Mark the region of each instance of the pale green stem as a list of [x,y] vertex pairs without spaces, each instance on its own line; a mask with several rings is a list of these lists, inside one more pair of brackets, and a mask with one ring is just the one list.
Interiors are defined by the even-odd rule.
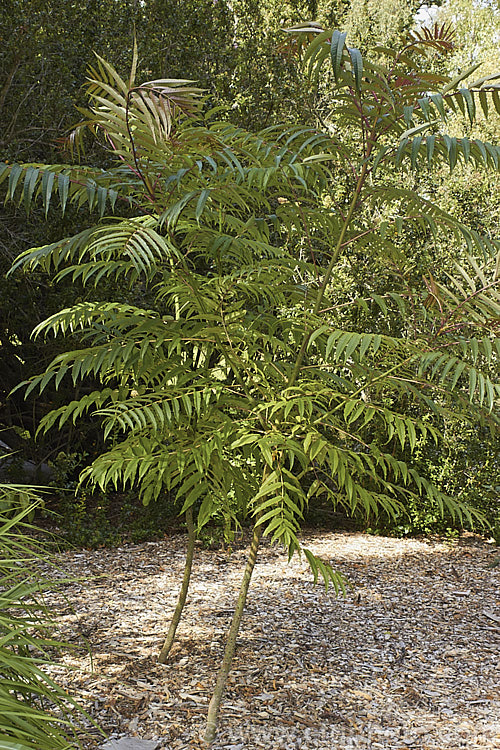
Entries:
[[184,571],[183,579],[177,603],[170,625],[169,630],[157,660],[161,663],[165,663],[174,642],[176,632],[186,600],[189,586],[195,546],[196,536],[193,518],[193,512],[192,507],[187,509],[185,517],[188,533],[188,541]]
[[218,716],[222,699],[235,651],[238,633],[257,556],[258,549],[263,531],[263,524],[254,525],[253,535],[248,558],[242,580],[238,599],[229,631],[223,660],[217,676],[216,685],[209,705],[206,729],[203,738],[204,742],[209,743],[213,742],[217,729]]
[[[193,510],[192,506],[186,510],[185,517],[188,534],[188,540],[183,577],[176,607],[171,620],[168,632],[158,657],[158,661],[164,664],[167,660],[175,639],[176,632],[180,621],[185,604],[189,587],[196,539],[196,535],[193,517]],[[175,320],[179,320],[179,311],[180,307],[177,295],[174,300]],[[178,355],[182,354],[181,344],[179,343],[177,347]],[[171,265],[173,269],[173,261]]]

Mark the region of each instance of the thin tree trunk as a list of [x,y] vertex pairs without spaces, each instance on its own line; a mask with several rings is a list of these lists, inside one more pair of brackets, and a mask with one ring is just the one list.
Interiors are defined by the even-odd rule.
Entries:
[[177,603],[170,625],[169,630],[157,660],[161,663],[165,663],[174,642],[176,631],[180,620],[187,596],[189,586],[195,546],[196,536],[193,518],[193,512],[192,507],[187,509],[185,516],[188,533],[188,542],[183,579]]
[[258,549],[263,531],[263,524],[254,527],[250,550],[242,580],[238,599],[229,630],[223,661],[219,670],[215,688],[209,705],[206,729],[203,738],[204,742],[210,743],[214,740],[217,729],[218,716],[227,678],[230,670],[236,647],[236,642],[238,633],[257,556]]

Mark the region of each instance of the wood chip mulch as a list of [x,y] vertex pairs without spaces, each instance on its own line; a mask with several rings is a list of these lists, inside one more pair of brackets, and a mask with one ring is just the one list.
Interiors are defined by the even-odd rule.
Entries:
[[[378,537],[348,532],[307,532],[303,543],[346,575],[352,585],[344,599],[314,583],[305,558],[288,561],[283,550],[265,545],[259,554],[220,721],[220,730],[212,750],[272,750],[349,748],[447,750],[500,749],[500,567],[490,566],[499,550],[469,534],[455,543]],[[61,637],[76,645],[52,672],[112,738],[131,736],[158,740],[159,750],[184,750],[201,747],[200,737],[247,553],[243,544],[231,554],[197,549],[190,592],[169,664],[160,666],[155,660],[175,605],[183,569],[186,537],[176,534],[164,541],[106,550],[69,552],[60,556],[60,574],[87,579],[67,584],[51,597],[57,610]],[[96,748],[103,740],[92,729],[86,747]]]

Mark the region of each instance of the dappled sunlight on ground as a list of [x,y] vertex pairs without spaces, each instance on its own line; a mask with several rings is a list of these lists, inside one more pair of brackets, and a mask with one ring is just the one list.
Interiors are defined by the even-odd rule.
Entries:
[[[258,559],[221,718],[221,731],[213,748],[284,750],[296,747],[326,750],[344,747],[439,750],[500,747],[498,657],[500,641],[499,621],[500,589],[498,569],[487,568],[495,550],[472,536],[456,544],[372,537],[360,534],[307,532],[303,544],[351,580],[345,598],[314,583],[304,555],[289,562],[282,550],[264,544]],[[87,584],[71,584],[64,590],[71,607],[59,603],[62,635],[78,644],[78,651],[65,658],[74,671],[65,676],[68,686],[109,730],[159,739],[164,750],[197,747],[197,734],[202,727],[245,562],[245,548],[239,548],[230,556],[224,551],[197,550],[189,596],[169,663],[162,666],[155,661],[174,608],[182,574],[185,538],[179,535],[161,542],[61,556],[67,572],[96,577]],[[84,640],[92,648],[93,672]]]

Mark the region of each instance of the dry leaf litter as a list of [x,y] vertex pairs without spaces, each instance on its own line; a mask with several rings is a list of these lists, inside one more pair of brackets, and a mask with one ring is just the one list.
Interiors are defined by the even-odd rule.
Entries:
[[[305,558],[288,561],[283,550],[264,544],[257,562],[220,719],[220,730],[212,750],[272,750],[349,748],[447,750],[500,749],[500,567],[490,567],[496,550],[471,535],[454,544],[370,536],[346,532],[309,532],[303,544],[346,575],[352,585],[344,599],[314,583]],[[88,579],[65,584],[62,592],[51,596],[58,613],[59,635],[76,645],[52,673],[89,712],[116,744],[124,737],[157,740],[158,750],[185,750],[204,746],[199,741],[246,558],[244,543],[231,554],[197,549],[188,599],[168,665],[159,664],[156,658],[175,606],[183,570],[186,538],[176,534],[163,541],[106,550],[69,552],[60,556],[60,574]],[[86,741],[88,750],[99,747],[104,740],[92,729],[94,738]]]

